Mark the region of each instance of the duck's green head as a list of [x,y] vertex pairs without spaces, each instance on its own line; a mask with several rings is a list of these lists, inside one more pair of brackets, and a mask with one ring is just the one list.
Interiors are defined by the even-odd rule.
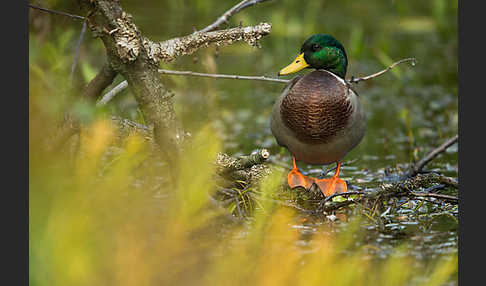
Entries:
[[344,48],[340,42],[339,42],[333,37],[327,34],[314,34],[303,43],[300,54],[291,64],[284,68],[279,73],[279,75],[285,75],[297,72],[305,68],[323,69],[331,72],[344,79],[347,68],[347,57]]

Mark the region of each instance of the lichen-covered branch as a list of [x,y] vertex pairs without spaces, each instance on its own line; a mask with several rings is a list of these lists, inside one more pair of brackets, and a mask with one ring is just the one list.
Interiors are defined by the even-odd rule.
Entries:
[[175,114],[171,93],[165,88],[158,73],[158,63],[153,61],[150,52],[143,46],[146,40],[133,22],[132,16],[122,10],[118,1],[98,0],[78,0],[85,11],[88,25],[93,35],[100,37],[103,42],[107,52],[107,56],[110,68],[119,73],[126,79],[137,101],[147,123],[153,127],[155,140],[171,165],[175,166],[182,147],[185,135],[181,125]]
[[252,154],[235,158],[222,153],[218,154],[216,161],[217,169],[219,173],[227,173],[252,167],[254,165],[261,164],[269,158],[270,154],[267,149],[259,149],[252,153]]
[[271,170],[267,165],[261,164],[257,164],[259,165],[254,165],[246,169],[242,170],[236,170],[232,172],[227,173],[222,176],[226,179],[232,184],[236,181],[243,181],[252,184],[256,183],[265,177],[270,174]]
[[252,154],[238,157],[232,157],[226,154],[220,153],[217,157],[215,163],[217,167],[216,172],[222,177],[234,181],[243,181],[251,183],[259,180],[270,173],[270,169],[265,165],[262,164],[269,158],[270,154],[267,149],[260,149],[253,152]]
[[172,39],[159,43],[155,43],[145,38],[143,44],[148,53],[149,56],[154,63],[158,63],[161,61],[169,62],[183,55],[189,55],[201,48],[206,47],[212,44],[219,46],[230,45],[238,41],[244,41],[253,46],[257,46],[257,41],[264,36],[269,34],[271,30],[271,25],[268,23],[261,23],[255,26],[238,27],[229,29],[210,32],[198,32],[182,37]]

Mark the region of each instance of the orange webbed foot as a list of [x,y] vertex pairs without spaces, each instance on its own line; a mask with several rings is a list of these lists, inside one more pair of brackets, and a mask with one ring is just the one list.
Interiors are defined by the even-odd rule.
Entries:
[[322,193],[327,197],[333,194],[338,193],[342,193],[347,191],[347,185],[345,181],[339,178],[340,168],[341,164],[338,161],[337,164],[336,172],[332,178],[326,179],[315,179],[315,182],[319,187]]
[[288,173],[288,185],[292,188],[299,187],[303,187],[308,190],[310,189],[313,184],[316,184],[324,195],[326,197],[336,193],[342,193],[347,191],[347,185],[345,181],[339,178],[340,166],[340,162],[337,162],[337,167],[336,172],[332,178],[326,179],[318,179],[306,176],[300,173],[296,165],[295,157],[293,157],[293,166],[292,170]]
[[304,189],[309,189],[312,185],[314,182],[313,178],[308,177],[299,172],[298,169],[293,169],[289,172],[288,177],[288,185],[292,188],[298,187],[300,186],[306,188]]
[[337,177],[331,177],[333,178],[325,179],[317,179],[314,181],[316,185],[320,188],[321,192],[327,197],[333,194],[338,193],[342,193],[347,191],[347,185],[345,181]]
[[304,189],[309,189],[312,185],[314,181],[314,179],[306,176],[299,172],[298,168],[297,168],[295,159],[293,156],[293,167],[291,171],[289,172],[288,177],[288,185],[292,188],[298,187],[300,186],[306,188]]

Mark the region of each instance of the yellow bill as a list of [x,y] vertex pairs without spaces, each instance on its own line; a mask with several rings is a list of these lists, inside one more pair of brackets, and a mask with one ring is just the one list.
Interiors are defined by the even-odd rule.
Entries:
[[309,64],[307,64],[304,58],[304,52],[297,56],[297,57],[292,63],[281,70],[278,74],[279,75],[285,75],[297,72],[309,66]]

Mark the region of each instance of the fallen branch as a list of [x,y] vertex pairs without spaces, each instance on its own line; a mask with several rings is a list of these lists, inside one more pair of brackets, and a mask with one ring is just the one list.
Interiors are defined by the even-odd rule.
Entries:
[[[233,184],[234,181],[244,181],[250,183],[258,181],[262,178],[270,173],[270,169],[265,165],[262,164],[269,158],[270,154],[267,149],[259,149],[249,155],[237,157],[232,157],[226,154],[219,153],[214,164],[217,166],[216,173],[226,180],[229,180],[228,184]],[[223,185],[226,184],[222,182]]]
[[440,184],[444,182],[443,178],[444,176],[439,175],[431,173],[429,174],[417,174],[416,176],[409,178],[405,180],[392,183],[384,183],[380,185],[381,191],[376,193],[381,195],[385,195],[389,194],[394,195],[398,194],[399,195],[408,194],[413,192],[417,189],[421,188],[428,189],[430,185]]
[[334,198],[340,196],[345,197],[353,195],[363,195],[367,194],[361,191],[347,191],[349,192],[340,193],[336,193],[329,196],[324,199],[324,203],[325,202],[331,201]]
[[[449,147],[458,141],[458,134],[445,142],[438,147],[434,149],[426,155],[415,165],[411,166],[408,172],[400,176],[399,180],[392,183],[382,183],[377,190],[369,191],[351,191],[332,195],[324,198],[321,192],[311,192],[315,198],[310,201],[317,200],[316,213],[329,212],[355,203],[359,203],[367,200],[384,201],[394,197],[398,198],[403,197],[407,197],[411,199],[422,198],[432,198],[441,200],[456,204],[458,203],[458,197],[434,193],[432,192],[447,187],[458,188],[458,183],[455,179],[439,174],[432,173],[424,174],[420,173],[426,165]],[[356,199],[339,202],[333,202],[332,199],[339,196],[345,197],[358,194],[360,197]],[[421,192],[418,192],[417,189],[425,189]]]
[[459,187],[458,184],[457,180],[456,180],[452,178],[441,175],[439,175],[438,174],[440,183],[444,185],[453,187],[457,189]]
[[414,192],[410,192],[409,194],[416,197],[429,197],[446,200],[449,201],[456,203],[458,203],[458,198],[454,196],[440,194],[432,193],[426,193]]
[[240,170],[246,169],[258,164],[262,164],[264,162],[269,158],[270,154],[267,149],[260,149],[255,151],[249,155],[237,157],[238,158],[228,156],[227,154],[221,154],[223,153],[218,154],[216,161],[216,165],[218,166],[218,173],[227,173],[235,171]]
[[246,8],[257,4],[258,3],[267,1],[269,0],[244,0],[239,3],[228,10],[220,17],[214,22],[201,30],[198,32],[207,32],[212,31],[218,28],[221,24],[226,23],[228,23],[229,18],[231,17],[242,10]]
[[418,163],[413,165],[408,175],[413,176],[421,172],[425,166],[440,154],[446,151],[447,149],[458,141],[458,135],[455,135],[455,136],[449,139],[438,147],[434,149],[421,159]]
[[[393,183],[382,183],[378,189],[371,191],[353,191],[342,193],[332,195],[321,200],[316,208],[316,213],[330,212],[355,203],[360,203],[369,200],[375,200],[386,201],[392,198],[396,198],[407,197],[411,199],[417,199],[423,197],[433,198],[445,201],[454,204],[458,204],[458,198],[454,196],[425,192],[417,192],[416,189],[422,188],[426,188],[431,184],[440,182],[440,177],[434,174],[424,175],[420,174],[414,177],[409,178],[404,181]],[[347,197],[346,196],[357,195],[361,196],[356,199],[339,202],[332,202],[333,198],[340,196]]]

